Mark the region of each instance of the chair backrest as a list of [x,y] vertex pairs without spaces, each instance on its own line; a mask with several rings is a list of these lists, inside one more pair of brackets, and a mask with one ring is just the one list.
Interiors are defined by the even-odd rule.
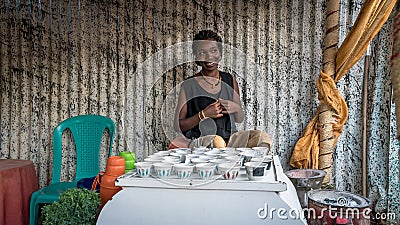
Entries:
[[67,129],[69,129],[75,142],[76,156],[76,171],[75,180],[78,180],[82,178],[95,177],[100,171],[99,158],[101,141],[105,130],[107,128],[109,132],[109,151],[108,155],[111,156],[112,152],[112,146],[115,130],[115,124],[110,118],[98,115],[81,115],[67,119],[60,123],[53,131],[53,166],[52,183],[60,182],[62,158],[62,138],[63,132]]

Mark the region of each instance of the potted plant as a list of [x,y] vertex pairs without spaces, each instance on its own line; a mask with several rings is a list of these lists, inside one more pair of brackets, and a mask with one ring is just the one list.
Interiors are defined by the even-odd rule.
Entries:
[[60,197],[60,200],[51,204],[47,205],[42,208],[43,225],[74,225],[78,224],[85,225],[94,225],[96,222],[96,218],[98,211],[100,203],[100,199],[99,194],[94,191],[86,189],[77,188],[67,189]]

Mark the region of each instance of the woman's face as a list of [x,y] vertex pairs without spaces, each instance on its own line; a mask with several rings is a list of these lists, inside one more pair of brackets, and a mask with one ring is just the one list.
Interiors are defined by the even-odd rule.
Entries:
[[204,41],[199,41],[199,45],[198,46],[196,55],[196,59],[202,67],[203,69],[208,70],[213,70],[217,68],[218,67],[218,63],[221,59],[221,53],[218,47],[218,45],[216,41],[212,40],[202,40]]

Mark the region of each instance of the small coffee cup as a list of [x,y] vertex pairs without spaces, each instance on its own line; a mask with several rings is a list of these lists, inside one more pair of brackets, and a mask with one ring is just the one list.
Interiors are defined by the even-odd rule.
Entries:
[[249,180],[257,180],[261,179],[265,176],[266,176],[270,168],[269,162],[247,162],[243,165],[245,165],[247,175]]

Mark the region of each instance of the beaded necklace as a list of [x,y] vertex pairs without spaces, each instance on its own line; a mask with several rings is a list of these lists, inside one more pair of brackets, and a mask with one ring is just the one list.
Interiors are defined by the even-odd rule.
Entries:
[[202,69],[200,72],[202,76],[202,77],[206,82],[207,83],[212,86],[210,87],[213,89],[217,86],[218,86],[221,80],[221,77],[219,71],[218,72],[218,79],[217,77],[218,81],[216,83],[212,83],[208,80],[207,76],[204,75]]

